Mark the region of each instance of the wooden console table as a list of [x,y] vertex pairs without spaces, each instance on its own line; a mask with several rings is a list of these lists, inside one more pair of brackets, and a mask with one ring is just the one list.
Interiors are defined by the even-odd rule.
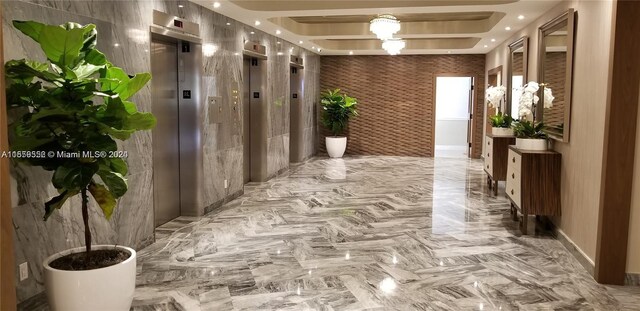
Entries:
[[487,181],[490,189],[493,189],[494,195],[497,195],[498,189],[498,181],[506,181],[507,174],[508,152],[509,146],[515,144],[515,136],[495,136],[489,133],[486,137],[486,145],[484,157],[484,169],[488,176]]
[[[510,146],[508,150],[508,163],[506,189],[507,195],[511,202],[511,211],[514,220],[520,220],[520,228],[523,234],[527,234],[527,215],[546,216],[556,216],[561,214],[561,201],[560,197],[561,183],[560,171],[561,169],[561,154],[554,151],[532,151],[519,149],[514,146]],[[518,212],[522,213],[522,218],[518,219]]]

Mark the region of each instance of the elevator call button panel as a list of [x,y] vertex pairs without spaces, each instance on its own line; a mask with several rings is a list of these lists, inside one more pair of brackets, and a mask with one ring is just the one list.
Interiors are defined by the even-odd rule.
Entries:
[[191,90],[183,90],[183,99],[191,99]]
[[258,92],[254,92],[253,94],[253,98],[257,99],[260,98],[260,93]]

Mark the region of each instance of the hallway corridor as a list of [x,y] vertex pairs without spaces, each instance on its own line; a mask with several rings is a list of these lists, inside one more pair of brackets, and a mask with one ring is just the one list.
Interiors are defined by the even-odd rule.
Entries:
[[[598,284],[560,243],[548,234],[521,236],[516,223],[510,220],[509,205],[503,194],[496,199],[489,194],[481,164],[478,160],[394,157],[359,157],[340,159],[317,158],[292,168],[291,172],[268,182],[250,184],[247,193],[219,210],[202,218],[181,217],[160,227],[156,232],[157,242],[139,252],[137,288],[132,310],[544,310],[558,309],[579,310],[640,310],[640,289],[636,287],[606,287]],[[48,310],[42,293],[20,305],[21,310]]]
[[561,244],[550,236],[520,236],[516,222],[510,221],[509,204],[502,193],[497,199],[489,195],[480,161],[473,160],[390,157],[359,157],[342,159],[314,159],[291,169],[290,173],[262,184],[251,184],[248,192],[215,213],[198,220],[182,217],[161,227],[157,234],[158,241],[139,252],[138,279],[132,310],[534,310],[566,309],[575,310],[631,310],[639,307],[640,293],[636,288],[627,288],[633,295],[597,284]]

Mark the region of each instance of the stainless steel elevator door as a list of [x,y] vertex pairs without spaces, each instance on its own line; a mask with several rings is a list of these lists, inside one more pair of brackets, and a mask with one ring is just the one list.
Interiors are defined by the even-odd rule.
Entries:
[[243,117],[243,179],[245,184],[251,181],[251,135],[250,137],[251,129],[251,117],[250,119],[251,112],[250,108],[251,98],[250,78],[251,70],[251,58],[244,58],[243,65],[243,99],[242,101]]
[[180,161],[178,91],[178,51],[177,44],[153,40],[151,46],[152,88],[152,111],[157,119],[157,125],[153,131],[153,175],[155,222],[156,227],[173,219],[180,216]]

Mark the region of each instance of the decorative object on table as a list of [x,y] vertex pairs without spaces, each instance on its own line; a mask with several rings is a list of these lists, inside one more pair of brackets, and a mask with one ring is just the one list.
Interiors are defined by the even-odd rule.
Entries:
[[493,86],[489,87],[486,91],[486,100],[489,107],[497,110],[497,114],[493,116],[489,117],[492,128],[492,134],[495,136],[513,136],[513,130],[511,129],[511,125],[513,118],[507,114],[503,114],[502,109],[502,105],[506,100],[506,87],[501,85],[502,86]]
[[519,106],[519,112],[520,120],[513,124],[514,133],[516,137],[516,147],[526,150],[546,150],[548,137],[544,130],[544,126],[543,122],[536,122],[536,117],[537,105],[541,99],[538,95],[541,85],[543,88],[543,108],[548,109],[552,107],[554,99],[551,88],[544,84],[540,84],[531,80],[522,89]]
[[[554,151],[545,151],[525,150],[511,145],[508,150],[508,162],[506,187],[507,195],[511,202],[511,212],[514,220],[520,220],[520,229],[523,234],[528,234],[528,215],[549,216],[559,216],[561,212],[561,202],[560,198],[561,182],[560,174],[561,168],[561,154]],[[517,218],[518,212],[522,213],[522,219]]]
[[346,149],[347,141],[347,137],[341,136],[347,127],[350,118],[357,116],[357,99],[348,96],[339,89],[328,90],[322,94],[321,103],[323,110],[321,120],[324,126],[332,132],[333,136],[328,136],[325,138],[326,142],[327,152],[331,158],[339,158],[343,156]]
[[26,158],[18,160],[26,165],[37,166],[52,172],[52,184],[59,194],[44,204],[44,221],[71,198],[80,195],[84,225],[85,247],[71,249],[55,254],[44,261],[45,287],[51,310],[129,310],[135,289],[136,265],[136,252],[128,247],[108,245],[92,245],[89,221],[89,193],[108,220],[117,206],[116,200],[124,195],[128,188],[127,181],[128,165],[119,155],[116,139],[126,141],[135,131],[152,129],[157,121],[152,114],[138,111],[135,103],[127,101],[151,79],[150,73],[136,74],[132,76],[110,63],[96,47],[98,33],[94,24],[83,25],[68,23],[59,26],[42,24],[32,21],[13,21],[13,26],[38,43],[47,58],[46,62],[22,59],[9,61],[5,64],[8,106],[21,116],[11,124],[10,146],[13,151],[43,152],[46,157]]

